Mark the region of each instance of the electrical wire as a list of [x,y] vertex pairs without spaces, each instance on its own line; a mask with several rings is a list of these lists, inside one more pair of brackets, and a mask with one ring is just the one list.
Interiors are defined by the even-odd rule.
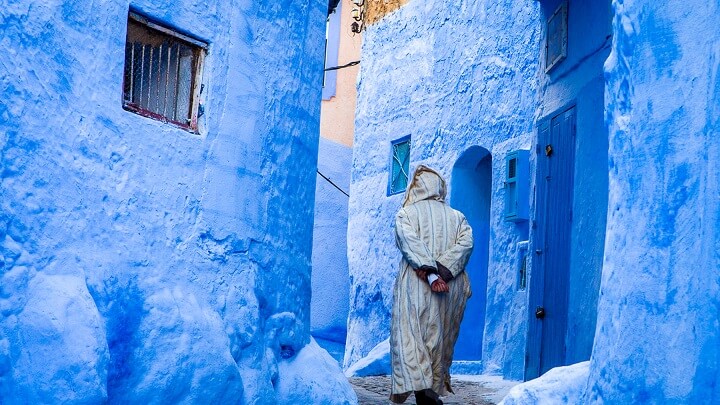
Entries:
[[349,197],[349,194],[343,190],[327,177],[320,172],[318,168],[317,170],[317,173],[324,179],[332,185],[338,190],[348,197]]
[[337,70],[349,67],[355,66],[361,63],[360,62],[359,60],[357,61],[353,61],[341,66],[337,66],[324,69],[324,71],[330,71]]

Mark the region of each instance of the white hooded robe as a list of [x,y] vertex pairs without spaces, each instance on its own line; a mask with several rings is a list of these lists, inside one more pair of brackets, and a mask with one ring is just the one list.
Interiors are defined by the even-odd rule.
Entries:
[[[436,171],[421,165],[417,169],[406,194],[405,201],[396,218],[396,243],[402,254],[400,269],[395,282],[390,337],[392,374],[391,401],[403,403],[413,391],[431,389],[441,395],[451,392],[449,370],[466,303],[471,294],[468,277],[464,270],[473,248],[472,231],[463,214],[453,209],[444,202],[446,191],[445,182]],[[437,271],[442,278],[446,280],[450,291],[446,293],[432,293],[429,283],[416,275],[415,269],[424,269],[430,272]]]

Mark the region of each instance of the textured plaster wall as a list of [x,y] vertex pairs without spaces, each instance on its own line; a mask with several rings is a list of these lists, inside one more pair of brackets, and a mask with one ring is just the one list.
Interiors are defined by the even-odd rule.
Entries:
[[[603,65],[610,52],[611,38],[611,1],[607,0],[590,2],[570,0],[568,4],[568,43],[567,58],[546,74],[543,67],[540,75],[541,95],[537,115],[538,120],[550,117],[573,104],[576,108],[575,165],[570,242],[568,319],[566,341],[566,364],[589,360],[593,344],[605,235],[608,188],[607,159],[608,137],[604,117],[604,88]],[[544,19],[549,18],[560,4],[561,0],[550,0],[541,3]],[[536,235],[531,232],[531,250],[537,249],[535,241]],[[534,218],[541,220],[542,213],[534,212]],[[534,316],[529,316],[529,323],[538,322]],[[544,149],[545,145],[539,145],[540,149]],[[531,255],[534,260],[540,257]],[[541,55],[544,61],[544,51]]]
[[585,363],[554,370],[537,380],[515,387],[506,400],[507,404],[530,404],[551,400],[560,390],[562,403],[716,403],[720,400],[720,274],[720,143],[717,138],[720,126],[720,34],[715,22],[720,16],[718,4],[695,0],[669,5],[646,0],[614,0],[612,53],[605,64],[606,89],[605,116],[609,129],[609,201],[605,249],[594,346],[588,368]]
[[139,11],[209,42],[202,99],[205,109],[200,136],[124,111],[120,108],[128,2],[124,1],[48,1],[7,2],[0,11],[0,47],[7,52],[0,62],[0,308],[0,398],[14,398],[21,402],[152,402],[154,398],[174,402],[271,403],[303,392],[309,402],[319,403],[331,392],[335,401],[351,400],[355,395],[321,356],[295,356],[309,342],[311,241],[322,63],[325,2],[319,1],[300,3],[156,1],[134,1],[133,6]]
[[[529,148],[537,99],[537,84],[540,25],[539,3],[507,1],[494,2],[470,1],[456,3],[432,1],[411,2],[368,28],[364,33],[359,89],[348,227],[348,257],[351,278],[350,313],[345,361],[346,368],[368,354],[373,347],[388,337],[393,284],[400,256],[394,244],[394,217],[402,201],[402,194],[387,197],[388,169],[390,162],[390,141],[407,135],[412,135],[410,171],[421,162],[437,168],[449,181],[453,166],[460,155],[473,145],[482,146],[493,154],[493,173],[503,173],[505,152],[520,147]],[[493,178],[491,210],[489,290],[494,322],[484,332],[513,344],[490,348],[487,362],[498,370],[506,363],[521,362],[524,351],[525,294],[516,294],[516,242],[527,238],[527,229],[503,221],[501,208],[504,194],[501,177]],[[480,315],[466,312],[467,317]]]
[[614,37],[611,56],[605,66],[608,83],[606,98],[606,117],[610,126],[610,189],[607,237],[595,345],[590,366],[589,401],[611,403],[715,403],[720,401],[720,272],[720,143],[717,136],[720,129],[720,34],[716,22],[720,16],[718,3],[695,0],[671,4],[661,4],[649,0],[621,1],[615,0]]
[[[311,328],[313,336],[344,344],[347,328],[349,281],[347,254],[347,235],[348,197],[318,174],[315,201],[315,218],[313,238],[312,275]],[[352,150],[344,145],[321,138],[318,156],[318,170],[345,192],[350,188],[350,167],[352,156]]]

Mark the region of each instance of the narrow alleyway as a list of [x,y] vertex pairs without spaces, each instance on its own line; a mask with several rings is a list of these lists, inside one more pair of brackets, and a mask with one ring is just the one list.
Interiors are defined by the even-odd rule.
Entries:
[[[455,394],[441,398],[446,405],[486,405],[497,404],[517,382],[503,380],[498,377],[484,376],[453,376],[452,382]],[[389,376],[375,376],[349,379],[358,397],[359,405],[392,404],[388,399],[390,386]],[[415,405],[414,395],[405,403]]]

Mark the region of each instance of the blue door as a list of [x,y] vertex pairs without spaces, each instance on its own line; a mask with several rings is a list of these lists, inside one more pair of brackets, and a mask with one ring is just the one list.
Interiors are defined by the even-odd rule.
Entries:
[[572,106],[540,122],[538,130],[537,189],[537,212],[534,227],[535,237],[534,248],[535,252],[534,267],[530,285],[530,316],[528,350],[528,357],[526,363],[526,379],[534,378],[554,367],[566,364],[566,344],[568,309],[570,244],[572,216],[576,120],[576,108]]

